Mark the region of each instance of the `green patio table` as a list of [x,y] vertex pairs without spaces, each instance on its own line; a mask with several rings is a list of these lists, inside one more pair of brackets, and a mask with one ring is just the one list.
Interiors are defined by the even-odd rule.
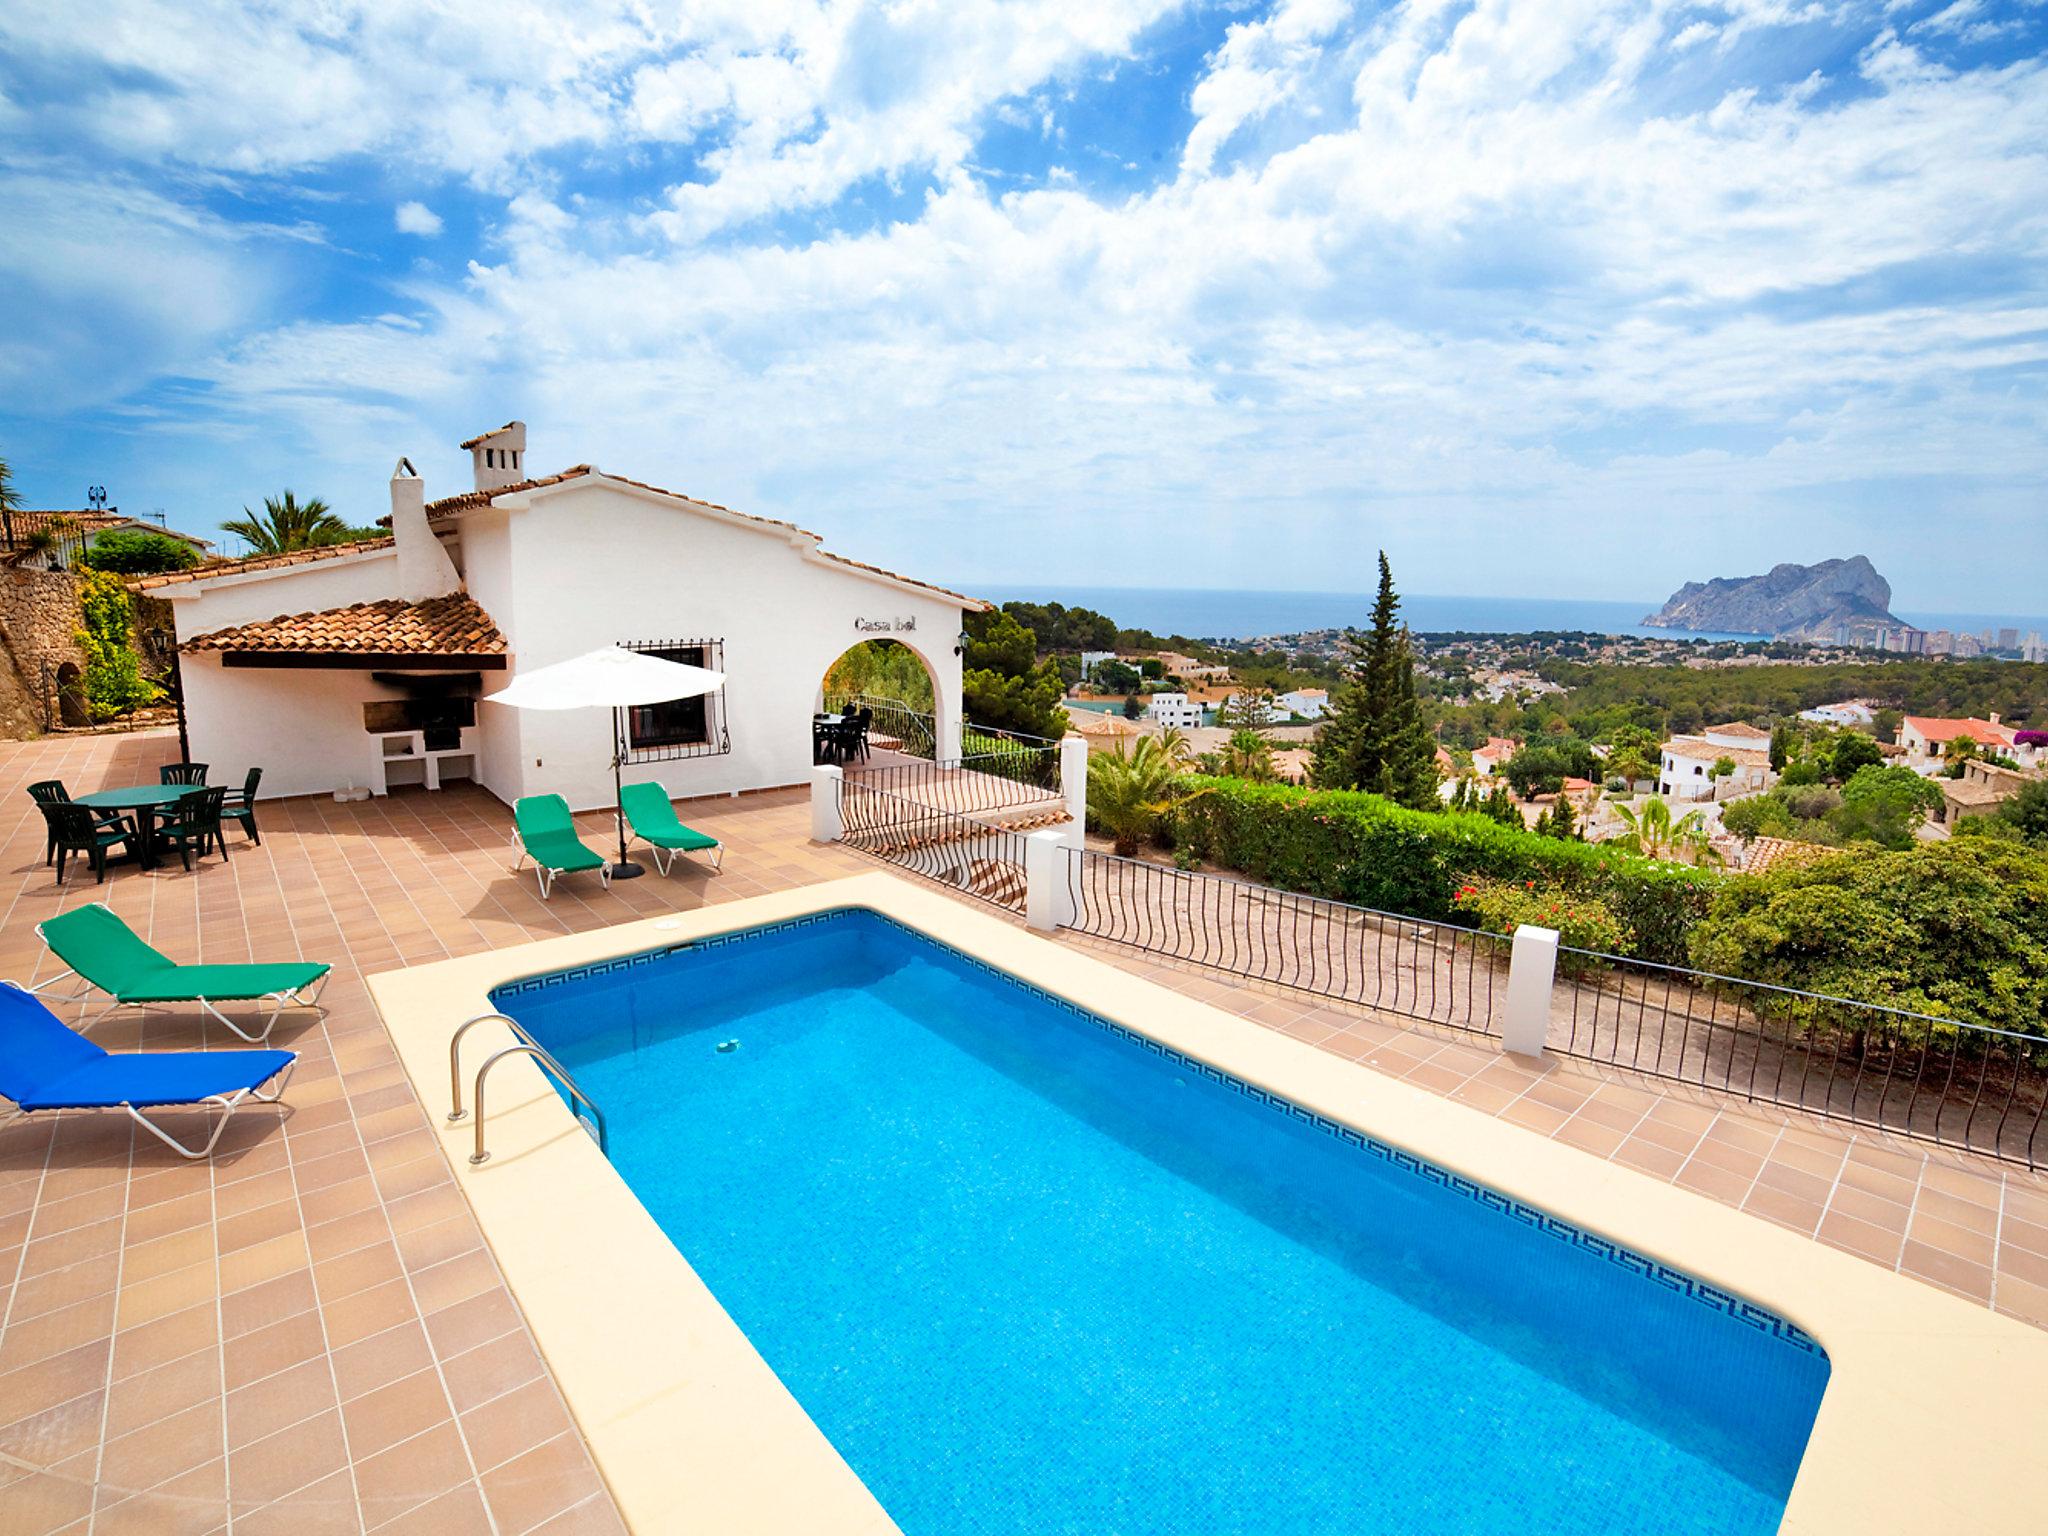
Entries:
[[76,797],[76,803],[98,809],[143,812],[137,818],[138,841],[137,861],[144,868],[155,866],[155,813],[175,804],[187,795],[202,791],[207,786],[184,784],[148,784],[112,788]]

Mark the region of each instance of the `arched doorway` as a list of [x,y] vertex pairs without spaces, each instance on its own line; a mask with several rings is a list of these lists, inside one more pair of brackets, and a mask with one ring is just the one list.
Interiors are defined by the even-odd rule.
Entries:
[[828,665],[817,690],[813,728],[813,761],[858,764],[898,756],[933,759],[944,737],[936,678],[923,656],[910,646],[888,638],[857,642]]
[[57,666],[54,676],[58,720],[64,727],[91,725],[91,716],[84,688],[82,671],[76,663],[65,661]]

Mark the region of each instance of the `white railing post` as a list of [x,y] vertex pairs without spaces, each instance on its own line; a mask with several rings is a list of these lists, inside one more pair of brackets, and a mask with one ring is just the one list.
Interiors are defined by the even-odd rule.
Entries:
[[1073,826],[1077,829],[1085,829],[1086,815],[1088,744],[1086,739],[1078,735],[1067,735],[1060,743],[1060,767],[1062,788]]
[[1074,926],[1074,902],[1069,880],[1072,855],[1069,842],[1060,830],[1044,830],[1027,835],[1023,840],[1026,881],[1026,916],[1028,927],[1050,933],[1061,927]]
[[833,842],[841,839],[843,831],[840,800],[843,772],[839,766],[824,765],[813,768],[811,783],[811,837],[816,842]]
[[1513,937],[1502,1031],[1502,1049],[1519,1055],[1539,1056],[1544,1053],[1551,1017],[1551,1001],[1560,936],[1557,931],[1524,924],[1517,927]]

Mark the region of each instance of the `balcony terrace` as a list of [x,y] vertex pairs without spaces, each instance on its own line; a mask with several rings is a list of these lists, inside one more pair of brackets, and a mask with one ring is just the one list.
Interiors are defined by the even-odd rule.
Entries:
[[[684,818],[725,842],[724,874],[688,866],[602,891],[591,877],[566,877],[546,904],[508,868],[506,807],[469,785],[351,804],[313,798],[264,803],[262,843],[193,871],[116,869],[99,889],[84,872],[56,888],[26,784],[59,777],[78,791],[153,779],[177,743],[164,732],[0,744],[0,874],[7,883],[0,974],[32,984],[55,973],[33,923],[100,896],[154,944],[182,960],[318,958],[336,963],[325,1019],[286,1018],[277,1040],[303,1057],[281,1113],[245,1110],[211,1163],[181,1164],[112,1114],[41,1117],[0,1125],[0,1442],[0,1526],[10,1532],[208,1531],[569,1533],[619,1530],[619,1519],[432,1131],[363,985],[380,971],[811,883],[878,866],[851,846],[811,842],[808,796],[785,790],[690,804]],[[1134,973],[1460,1103],[2048,1328],[2048,1175],[1574,1060],[1510,1058],[1459,1032],[1070,934],[1058,937]],[[1055,793],[902,772],[897,790],[945,814],[963,795],[1006,822],[1065,813]],[[186,1007],[109,1020],[95,1036],[114,1049],[237,1044]],[[872,783],[909,764],[879,755],[851,776]],[[585,838],[602,847],[607,818],[587,816]]]

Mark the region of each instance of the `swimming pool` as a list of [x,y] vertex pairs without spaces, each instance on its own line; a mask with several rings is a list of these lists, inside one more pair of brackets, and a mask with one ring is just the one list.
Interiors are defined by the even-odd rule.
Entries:
[[1175,1054],[867,911],[842,911],[500,987],[492,998],[548,1045],[608,1112],[614,1165],[772,1367],[909,1536],[952,1531],[1767,1531],[1776,1526],[1829,1370],[1813,1341],[1765,1311]]

